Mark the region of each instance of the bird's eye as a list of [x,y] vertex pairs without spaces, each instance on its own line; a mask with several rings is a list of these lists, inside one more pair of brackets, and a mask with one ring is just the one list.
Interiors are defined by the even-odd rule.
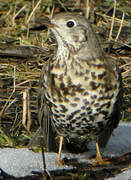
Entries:
[[66,26],[70,28],[74,26],[75,26],[75,22],[71,20],[69,21],[68,21],[66,25],[68,25]]

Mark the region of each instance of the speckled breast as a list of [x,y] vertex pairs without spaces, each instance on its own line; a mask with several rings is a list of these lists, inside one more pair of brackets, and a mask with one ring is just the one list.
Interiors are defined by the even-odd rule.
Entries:
[[81,135],[94,136],[98,135],[110,121],[110,116],[113,110],[113,107],[115,103],[119,90],[118,75],[116,71],[112,68],[112,70],[107,69],[104,64],[98,64],[96,63],[91,65],[87,64],[79,71],[72,69],[63,73],[59,74],[53,74],[51,83],[53,88],[49,88],[45,96],[47,101],[49,101],[51,109],[53,122],[56,129],[59,134],[65,137],[76,137]]

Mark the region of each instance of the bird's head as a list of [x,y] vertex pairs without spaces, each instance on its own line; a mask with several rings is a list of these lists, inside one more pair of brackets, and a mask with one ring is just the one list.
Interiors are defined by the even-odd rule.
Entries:
[[[53,18],[47,23],[45,23],[51,30],[55,36],[56,39],[58,44],[58,48],[64,46],[66,46],[75,51],[78,51],[82,49],[80,48],[85,48],[82,50],[87,51],[88,55],[88,56],[92,58],[92,56],[99,57],[102,51],[101,50],[99,43],[93,30],[92,27],[85,17],[82,16],[77,14],[71,13],[60,13],[58,14],[53,16]],[[93,53],[94,55],[91,54]]]

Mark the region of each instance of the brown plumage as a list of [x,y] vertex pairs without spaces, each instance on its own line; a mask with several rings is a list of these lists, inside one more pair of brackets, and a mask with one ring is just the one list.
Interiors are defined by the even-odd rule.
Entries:
[[[91,26],[83,16],[71,13],[61,13],[53,17],[50,23],[45,23],[51,30],[55,36],[58,46],[57,52],[54,58],[44,64],[41,74],[40,82],[39,105],[39,119],[44,135],[45,142],[49,151],[56,151],[55,138],[56,132],[60,137],[60,145],[57,162],[59,165],[61,162],[60,157],[63,138],[72,139],[76,139],[84,135],[87,139],[96,141],[101,147],[104,147],[107,143],[113,130],[117,127],[120,119],[120,111],[118,99],[121,93],[121,87],[119,71],[115,62],[110,58],[105,57],[94,32]],[[97,145],[97,158],[100,158],[98,147]]]

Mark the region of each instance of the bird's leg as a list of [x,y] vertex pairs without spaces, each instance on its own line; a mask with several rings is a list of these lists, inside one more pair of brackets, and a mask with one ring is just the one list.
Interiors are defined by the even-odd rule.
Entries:
[[95,166],[96,165],[106,165],[110,164],[110,160],[109,162],[108,159],[103,159],[101,154],[100,151],[98,141],[96,141],[96,160],[95,158],[96,162],[92,164]]
[[96,141],[96,162],[100,163],[100,165],[103,161],[100,151],[98,141]]
[[64,164],[62,160],[61,159],[61,154],[63,141],[63,136],[60,136],[59,149],[57,158],[56,163],[58,166],[62,166]]

